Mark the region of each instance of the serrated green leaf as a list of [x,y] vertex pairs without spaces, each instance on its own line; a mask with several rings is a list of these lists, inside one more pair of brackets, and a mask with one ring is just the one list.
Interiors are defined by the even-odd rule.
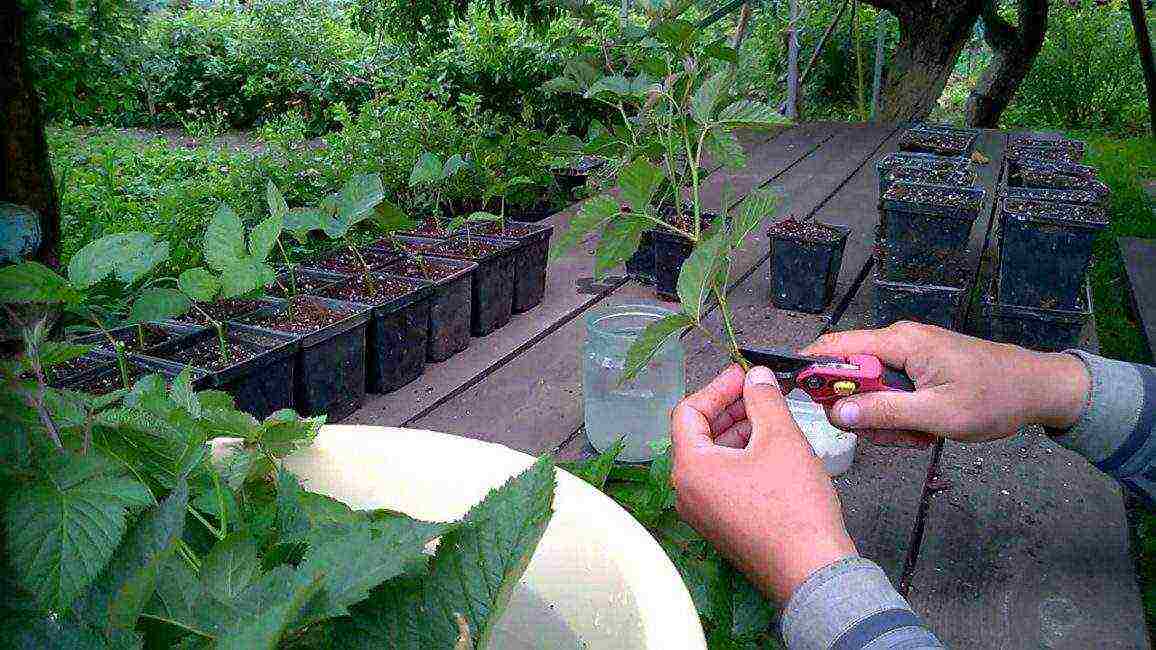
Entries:
[[585,235],[599,227],[608,220],[620,213],[618,202],[608,195],[599,195],[588,200],[582,205],[578,212],[570,221],[569,226],[556,241],[551,250],[551,259],[556,259],[566,253],[580,242]]
[[172,402],[195,418],[200,417],[201,413],[201,404],[193,389],[191,369],[187,365],[173,380],[168,393]]
[[145,277],[167,259],[169,255],[169,244],[164,242],[154,242],[150,235],[150,241],[138,249],[126,251],[125,256],[116,268],[116,278],[126,284],[132,284]]
[[412,187],[423,184],[436,182],[442,179],[443,164],[438,156],[430,152],[423,152],[415,162],[408,180],[408,184]]
[[564,466],[562,467],[601,491],[604,487],[616,460],[625,448],[625,435],[616,440],[612,446],[594,458]]
[[129,323],[135,324],[178,317],[188,311],[191,306],[189,298],[182,292],[170,288],[152,287],[141,292],[134,301],[129,316]]
[[74,303],[80,299],[80,295],[67,283],[65,279],[52,270],[37,262],[30,261],[0,268],[0,303]]
[[262,261],[267,259],[280,236],[283,227],[282,218],[278,216],[270,216],[253,228],[249,235],[249,254],[254,259]]
[[395,204],[387,200],[383,200],[376,208],[374,222],[382,232],[387,234],[399,232],[416,228],[419,224]]
[[704,57],[715,59],[726,63],[737,64],[739,59],[738,53],[736,49],[728,44],[725,39],[719,39],[707,45],[703,50]]
[[338,199],[338,215],[341,220],[351,226],[371,216],[375,208],[384,198],[384,190],[380,175],[370,173],[353,176],[344,186]]
[[237,449],[223,459],[220,463],[218,469],[222,478],[231,489],[240,490],[244,484],[251,476],[254,469],[264,457],[257,449]]
[[680,270],[677,286],[677,290],[683,311],[695,321],[700,320],[708,297],[713,286],[718,279],[719,269],[726,267],[729,250],[729,238],[725,232],[720,231],[713,236],[699,243],[684,262]]
[[470,214],[467,219],[471,222],[485,223],[486,222],[498,222],[502,221],[502,216],[483,211],[475,211]]
[[233,602],[221,600],[212,596],[205,588],[202,581],[188,567],[184,560],[174,556],[168,558],[161,566],[158,572],[154,596],[144,610],[143,616],[154,619],[198,635],[205,643],[220,635],[225,628],[239,620],[245,614]]
[[782,188],[772,187],[757,190],[748,195],[744,200],[732,228],[732,246],[738,248],[766,219],[774,219],[786,209],[786,197]]
[[708,124],[713,120],[716,107],[724,96],[726,88],[730,81],[730,73],[725,71],[719,71],[705,79],[696,90],[691,102],[691,111],[694,118],[699,124]]
[[747,638],[763,634],[771,628],[774,615],[774,609],[763,595],[750,581],[737,571],[732,571],[732,586],[730,590],[731,594],[732,619],[731,630],[732,635],[739,638]]
[[159,569],[169,555],[174,552],[176,543],[183,533],[185,512],[188,501],[187,485],[181,480],[176,489],[158,505],[143,514],[114,554],[107,567],[77,607],[83,619],[108,634],[115,630],[133,630],[138,618],[153,594]]
[[627,352],[625,364],[621,381],[625,383],[631,380],[649,364],[654,355],[660,351],[669,341],[681,336],[695,321],[683,313],[676,313],[665,317],[650,324],[633,342]]
[[4,515],[10,553],[19,584],[33,594],[45,609],[59,610],[67,606],[89,586],[108,562],[124,534],[126,526],[126,510],[148,497],[143,485],[130,479],[98,477],[64,489],[48,484],[34,484],[9,495]]
[[542,84],[541,89],[548,94],[575,93],[580,93],[582,90],[576,81],[567,77],[555,77]]
[[76,344],[52,341],[47,341],[41,344],[39,352],[39,357],[41,365],[46,368],[61,364],[72,360],[82,356],[87,353],[93,348],[89,345]]
[[441,179],[444,180],[448,179],[463,169],[467,168],[470,164],[459,154],[455,153],[446,160],[441,171]]
[[283,409],[272,414],[262,422],[258,440],[266,452],[277,458],[282,458],[312,443],[325,419],[325,416],[301,417],[290,409]]
[[746,99],[741,99],[727,106],[720,111],[716,122],[733,128],[738,127],[756,130],[764,130],[791,123],[785,116],[779,114],[776,110],[767,104]]
[[152,243],[152,236],[142,232],[129,232],[104,236],[85,245],[71,259],[68,266],[69,282],[74,286],[82,289],[90,287],[112,274],[126,257],[138,254],[142,248]]
[[260,574],[261,566],[258,554],[259,548],[256,542],[248,535],[234,534],[216,544],[203,561],[200,577],[206,591],[216,598],[224,602],[232,602],[240,598],[244,592],[256,582]]
[[730,131],[722,129],[716,126],[711,128],[707,133],[704,139],[704,144],[707,151],[715,162],[722,164],[728,170],[738,170],[746,166],[746,154],[736,135]]
[[244,230],[241,220],[229,205],[222,203],[218,207],[212,219],[206,228],[203,240],[203,252],[206,264],[212,269],[218,271],[223,271],[244,256]]
[[270,216],[280,219],[284,223],[289,214],[289,208],[283,195],[276,185],[272,181],[268,181],[266,187],[266,201]]
[[628,259],[638,250],[643,233],[652,223],[638,215],[625,215],[612,221],[603,229],[596,253],[594,271],[594,277],[600,280],[606,272],[618,266]]
[[290,631],[309,602],[319,591],[323,583],[321,575],[308,576],[293,574],[291,587],[252,615],[243,618],[222,631],[216,646],[218,650],[276,650],[283,636]]
[[290,232],[301,242],[306,241],[308,233],[312,231],[324,230],[333,220],[332,216],[316,207],[299,207],[289,211],[283,222],[283,229]]
[[237,261],[224,269],[220,277],[220,293],[222,298],[233,298],[251,293],[264,286],[271,278],[272,270],[267,270],[268,266],[253,258],[247,257]]
[[617,176],[622,195],[630,205],[633,211],[640,213],[646,212],[654,193],[665,178],[665,175],[661,169],[644,158],[638,158],[622,168]]
[[209,302],[215,299],[220,288],[220,280],[205,268],[197,267],[185,271],[178,276],[177,282],[179,290],[194,301]]
[[694,24],[682,19],[675,19],[661,22],[654,33],[657,39],[676,51],[681,51],[688,47],[694,41],[698,31]]

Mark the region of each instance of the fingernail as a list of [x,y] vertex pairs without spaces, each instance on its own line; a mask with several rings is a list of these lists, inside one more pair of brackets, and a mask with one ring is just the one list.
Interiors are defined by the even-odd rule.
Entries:
[[852,401],[848,401],[838,405],[835,411],[835,414],[840,424],[847,426],[854,426],[860,415],[860,408],[858,404]]
[[778,387],[778,383],[774,373],[767,368],[761,366],[757,366],[750,369],[746,375],[746,381],[754,385],[766,385]]

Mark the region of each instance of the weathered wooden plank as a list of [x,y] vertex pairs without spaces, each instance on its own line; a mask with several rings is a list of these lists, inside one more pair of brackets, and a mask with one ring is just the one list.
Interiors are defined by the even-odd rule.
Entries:
[[1121,237],[1118,241],[1124,263],[1134,307],[1144,329],[1150,353],[1156,355],[1156,240],[1127,237]]
[[[585,338],[585,325],[580,317],[569,322],[481,381],[414,422],[414,426],[499,441],[518,448],[538,450],[550,445],[559,446],[572,437],[582,420],[580,350]],[[831,129],[822,125],[805,125],[785,133],[752,151],[745,175],[732,181],[733,191],[747,191],[815,153],[814,145],[831,140]],[[617,289],[599,304],[643,299],[654,301],[652,289],[629,284]],[[718,211],[723,197],[723,184],[713,176],[702,188],[703,203],[709,209]],[[752,242],[736,256],[736,268],[746,271],[765,256],[765,247]],[[838,134],[846,129],[835,128]]]

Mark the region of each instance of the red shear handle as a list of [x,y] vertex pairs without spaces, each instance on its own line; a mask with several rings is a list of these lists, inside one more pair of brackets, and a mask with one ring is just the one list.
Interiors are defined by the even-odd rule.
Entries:
[[798,385],[811,396],[814,401],[828,405],[841,398],[856,394],[889,390],[914,391],[914,385],[908,376],[900,371],[885,367],[878,358],[872,355],[857,354],[850,355],[836,363],[818,363],[802,371],[798,377]]

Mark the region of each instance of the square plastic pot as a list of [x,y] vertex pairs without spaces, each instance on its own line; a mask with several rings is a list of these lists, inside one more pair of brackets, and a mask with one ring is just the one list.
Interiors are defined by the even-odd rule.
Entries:
[[324,272],[305,267],[295,269],[292,280],[287,272],[280,273],[276,283],[266,289],[266,293],[272,297],[286,299],[290,297],[290,292],[295,286],[297,295],[317,295],[320,290],[330,285],[348,279],[348,275],[336,273]]
[[944,156],[970,156],[975,147],[978,135],[976,132],[963,129],[925,126],[921,125],[905,131],[899,141],[899,151],[926,153]]
[[46,382],[52,387],[63,388],[77,379],[116,366],[115,356],[110,353],[106,353],[94,348],[85,354],[68,362],[51,366],[44,369]]
[[899,166],[891,168],[879,175],[879,188],[880,196],[884,195],[889,187],[896,182],[901,182],[964,188],[977,187],[977,175],[973,167],[969,167],[962,169],[955,168],[943,169],[931,169],[915,166]]
[[1086,283],[1081,292],[1081,299],[1073,310],[1035,308],[1017,305],[1004,304],[998,299],[1000,279],[997,274],[990,289],[983,298],[981,327],[985,329],[979,334],[996,341],[1010,343],[1042,351],[1060,351],[1075,347],[1079,342],[1081,333],[1092,313],[1093,306],[1090,285]]
[[902,167],[911,167],[928,170],[959,171],[974,170],[974,165],[969,158],[961,156],[944,156],[926,153],[908,152],[892,152],[880,157],[875,166],[878,175],[882,176],[891,170]]
[[[294,392],[296,407],[299,413],[306,416],[327,415],[330,423],[346,418],[360,407],[366,394],[366,335],[371,311],[368,306],[315,296],[299,295],[293,300],[296,305],[312,305],[343,316],[334,323],[305,330],[288,326],[287,301],[269,301],[267,306],[241,319],[239,324],[248,328],[277,335],[287,335],[295,338],[298,348],[295,358],[294,376],[295,380]],[[323,291],[330,283],[315,290]]]
[[780,234],[770,234],[771,304],[780,309],[817,313],[822,312],[831,301],[839,274],[844,250],[850,228],[842,225],[827,225],[841,234],[833,241],[816,241]]
[[872,306],[873,325],[883,327],[902,320],[909,320],[954,329],[958,328],[965,288],[935,285],[919,285],[882,279],[877,274],[874,278],[874,294]]
[[195,328],[211,326],[210,322],[201,315],[199,308],[209,313],[216,321],[223,322],[248,314],[264,306],[260,299],[248,298],[231,298],[218,300],[211,303],[199,303],[184,314],[176,318],[165,320],[163,323]]
[[678,302],[677,283],[682,265],[693,251],[693,242],[681,235],[663,230],[652,231],[655,265],[655,295],[660,299],[673,302]]
[[148,354],[132,355],[132,359],[162,372],[166,370],[178,372],[187,364],[199,375],[193,386],[198,390],[213,388],[229,393],[234,397],[237,408],[261,419],[281,409],[295,409],[295,357],[299,344],[293,337],[263,332],[227,323],[224,327],[226,341],[256,354],[246,360],[235,360],[224,367],[213,369],[185,363],[181,353],[193,345],[218,343],[216,329],[201,330],[153,349]]
[[1100,192],[1084,190],[1011,187],[1004,187],[1002,196],[1010,200],[1033,201],[1042,201],[1054,203],[1095,206],[1106,208],[1110,196],[1108,191]]
[[1085,275],[1091,261],[1094,238],[1109,224],[1106,212],[1100,207],[1005,199],[999,205],[1000,242],[999,251],[999,289],[998,298],[1001,303],[1036,308],[1067,310],[1077,309],[1083,297]]
[[571,191],[586,184],[589,175],[607,164],[606,159],[595,156],[584,156],[571,166],[554,169],[554,177],[560,188],[567,192]]
[[[495,249],[475,255],[459,252],[455,249],[445,247],[446,242],[425,238],[399,235],[398,239],[412,254],[437,256],[474,262],[478,265],[473,274],[471,305],[471,333],[475,336],[485,336],[508,323],[513,313],[515,255],[519,244],[511,240],[482,237],[472,237],[478,241],[485,242]],[[451,244],[459,240],[450,240]]]
[[1027,135],[1012,136],[1008,146],[1008,152],[1016,158],[1023,154],[1029,156],[1038,155],[1042,152],[1058,152],[1063,154],[1065,158],[1073,162],[1079,162],[1085,154],[1086,146],[1085,142],[1078,140],[1055,137],[1039,137]]
[[425,367],[430,326],[430,301],[434,287],[430,282],[376,273],[373,278],[379,285],[391,287],[387,295],[369,296],[358,291],[358,281],[354,280],[330,287],[327,291],[330,297],[364,304],[372,310],[367,333],[367,369],[368,391],[372,393],[387,393],[396,390],[420,377]]
[[554,225],[508,221],[505,230],[500,233],[487,233],[488,236],[512,240],[518,242],[518,248],[515,254],[512,312],[516,314],[525,312],[540,304],[544,297],[547,277],[547,263],[549,255],[549,244]]
[[[306,270],[332,274],[350,276],[364,274],[365,268],[352,252],[347,249],[341,249],[334,252],[329,256],[302,266]],[[358,249],[370,271],[378,271],[398,258],[400,253],[384,249]]]
[[[477,264],[472,262],[436,257],[423,257],[422,265],[415,261],[402,259],[382,270],[386,274],[431,282],[433,287],[430,299],[430,312],[427,349],[427,360],[433,362],[443,361],[468,348],[470,342],[472,283]],[[437,277],[429,278],[423,269],[427,269]]]
[[642,234],[639,247],[636,251],[625,263],[626,272],[634,280],[645,285],[654,285],[656,280],[655,261],[655,230],[645,230]]
[[[115,362],[111,365],[107,365],[78,375],[54,385],[58,388],[83,392],[100,396],[124,388],[123,378]],[[130,388],[140,378],[150,374],[160,374],[168,384],[181,370],[171,367],[155,367],[144,363],[131,356],[126,359],[126,368]],[[191,370],[194,385],[203,380],[203,376],[199,371]]]
[[[125,353],[146,352],[167,342],[192,333],[204,328],[181,325],[171,322],[148,322],[141,324],[145,331],[145,343],[143,347],[139,346],[138,329],[135,325],[116,328],[109,330],[108,334],[116,340],[125,343]],[[92,345],[95,352],[115,356],[115,352],[105,333],[95,332],[75,338],[74,341],[79,344]]]
[[921,185],[900,182],[892,185],[880,201],[880,221],[876,248],[880,276],[887,280],[917,284],[958,286],[962,279],[953,270],[959,263],[968,243],[971,229],[979,213],[986,192],[981,188],[955,188]]

